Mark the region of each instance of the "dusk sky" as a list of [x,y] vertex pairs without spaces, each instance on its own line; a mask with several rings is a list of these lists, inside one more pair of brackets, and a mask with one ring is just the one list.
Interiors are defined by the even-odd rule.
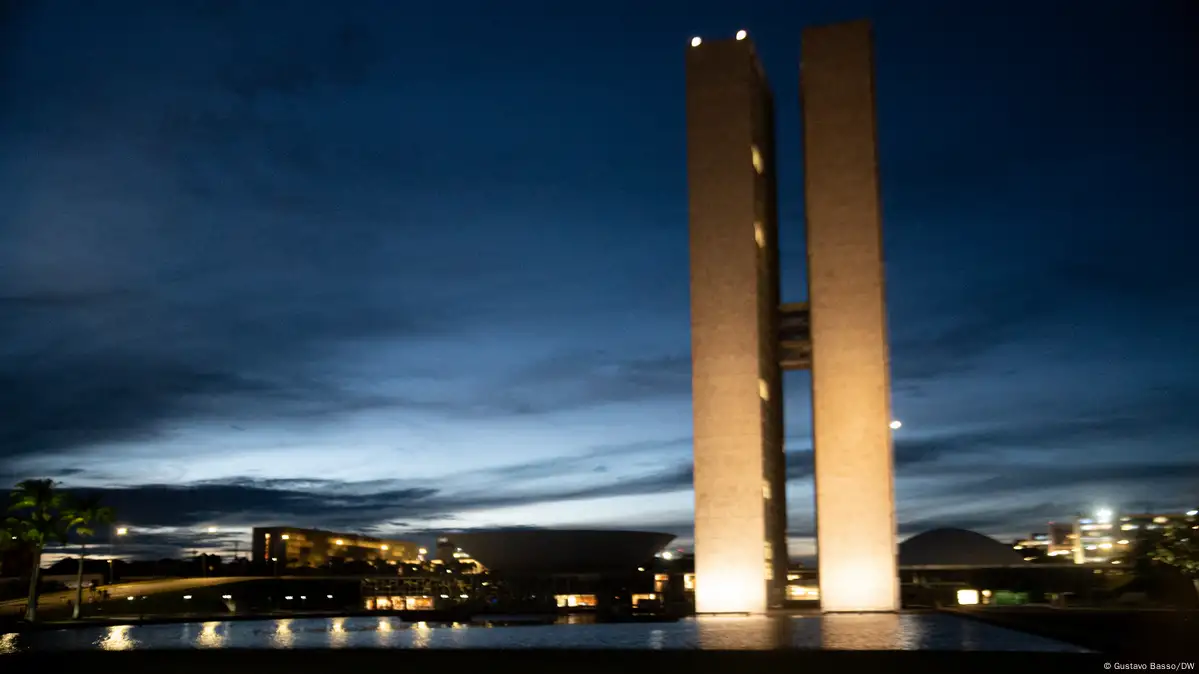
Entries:
[[[0,1],[0,485],[49,476],[69,486],[99,489],[134,533],[123,545],[150,555],[242,541],[252,525],[287,524],[389,534],[500,526],[617,527],[674,531],[689,545],[692,514],[687,212],[683,59],[692,35],[718,40],[748,29],[775,90],[784,301],[805,300],[802,175],[797,77],[801,27],[861,17],[874,20],[892,369],[900,536],[951,525],[1011,538],[1100,505],[1126,510],[1199,508],[1199,283],[1194,256],[1199,240],[1196,13],[1191,2],[598,2],[391,2],[114,1],[102,2]],[[808,375],[788,372],[785,380],[791,555],[811,556],[814,509]]]

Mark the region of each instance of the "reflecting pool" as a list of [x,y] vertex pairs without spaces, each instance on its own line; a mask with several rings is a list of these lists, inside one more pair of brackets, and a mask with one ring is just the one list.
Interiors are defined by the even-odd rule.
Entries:
[[0,635],[0,653],[25,651],[249,648],[260,649],[355,648],[507,649],[562,648],[763,650],[776,649],[893,650],[1086,652],[1078,647],[953,616],[936,614],[850,614],[821,616],[701,617],[665,623],[523,625],[494,627],[483,624],[441,624],[407,623],[388,617],[315,618],[92,627]]

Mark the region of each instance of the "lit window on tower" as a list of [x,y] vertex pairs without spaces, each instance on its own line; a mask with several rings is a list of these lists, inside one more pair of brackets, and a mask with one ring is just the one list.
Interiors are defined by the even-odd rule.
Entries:
[[760,151],[756,145],[751,145],[751,159],[753,167],[758,174],[762,174],[764,170],[764,166],[762,157]]
[[764,228],[761,222],[755,221],[754,224],[754,234],[755,240],[759,248],[764,248],[766,244]]
[[760,396],[763,401],[770,401],[770,396],[769,387],[766,381],[760,378],[759,381],[759,392]]

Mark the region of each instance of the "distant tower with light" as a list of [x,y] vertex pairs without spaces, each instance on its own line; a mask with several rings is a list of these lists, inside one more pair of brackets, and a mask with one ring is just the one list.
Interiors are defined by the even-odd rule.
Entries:
[[690,222],[696,574],[696,606],[699,613],[758,613],[783,602],[787,568],[785,474],[781,372],[790,369],[811,369],[820,592],[824,611],[894,611],[899,605],[891,433],[901,425],[891,419],[878,184],[872,49],[869,23],[857,22],[803,30],[800,85],[803,111],[806,214],[810,301],[793,304],[780,303],[772,94],[753,45],[742,30],[733,39],[709,42],[693,37],[687,57],[687,127]]

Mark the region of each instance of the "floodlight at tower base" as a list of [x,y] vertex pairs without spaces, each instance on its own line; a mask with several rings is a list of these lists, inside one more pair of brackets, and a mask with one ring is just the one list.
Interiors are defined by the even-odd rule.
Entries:
[[765,593],[759,578],[752,572],[758,569],[739,570],[734,568],[728,568],[702,574],[697,572],[695,592],[696,614],[705,614],[743,615],[765,613],[767,609]]

